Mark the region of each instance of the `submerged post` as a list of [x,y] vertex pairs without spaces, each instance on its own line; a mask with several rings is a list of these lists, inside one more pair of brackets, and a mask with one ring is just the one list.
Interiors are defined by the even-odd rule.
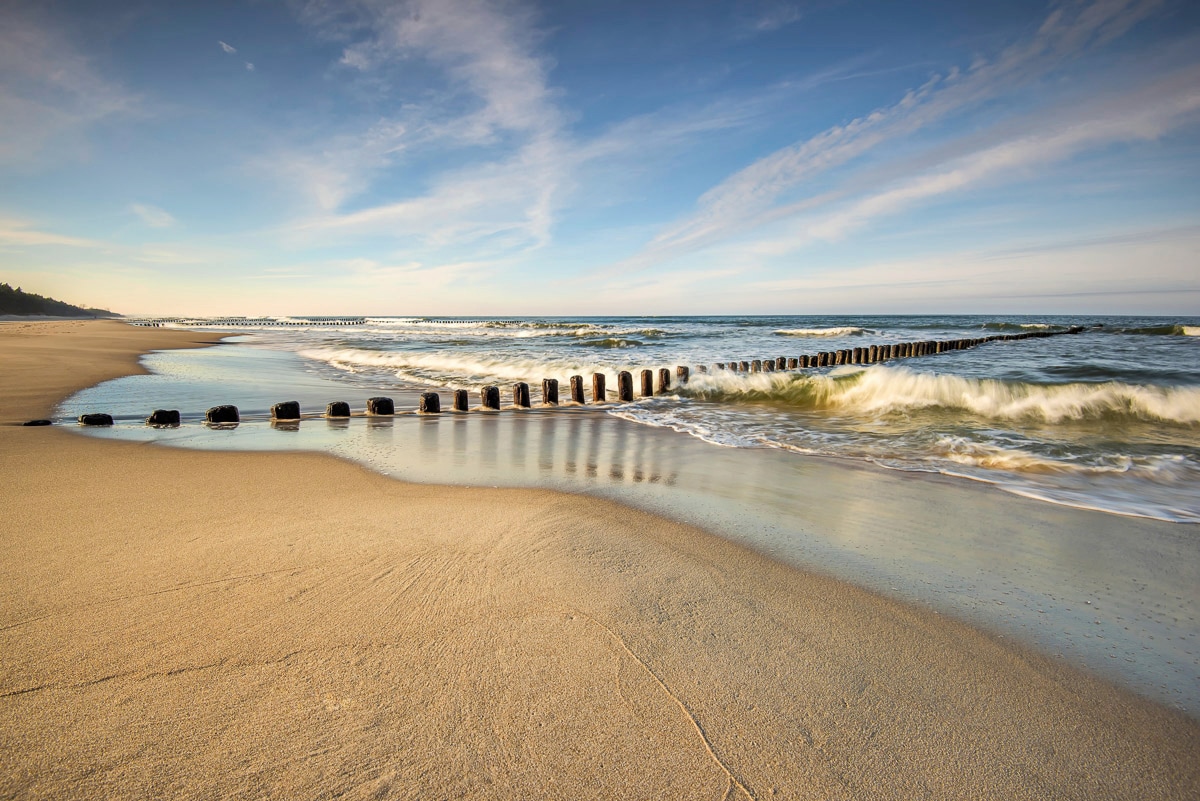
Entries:
[[288,421],[298,420],[301,418],[300,409],[300,405],[298,401],[288,401],[275,404],[271,407],[271,416],[273,420]]
[[434,392],[426,392],[421,394],[419,406],[419,412],[425,414],[440,414],[440,397],[438,393]]
[[367,414],[374,416],[394,415],[394,403],[392,399],[387,397],[376,397],[374,398],[369,398],[367,402]]
[[457,412],[464,412],[468,411],[469,405],[469,394],[467,390],[463,389],[456,389],[453,395],[453,409]]
[[618,400],[622,402],[632,402],[633,398],[633,383],[632,374],[627,371],[620,371],[617,376],[618,382]]
[[606,376],[602,373],[594,373],[592,377],[592,393],[593,403],[605,403],[607,399],[606,388]]
[[106,413],[89,413],[78,416],[78,424],[85,426],[109,426],[113,425],[113,420],[112,416]]
[[499,410],[500,406],[500,396],[498,387],[494,385],[490,385],[484,387],[481,391],[481,404],[484,409]]
[[574,375],[570,377],[570,384],[571,402],[578,404],[585,404],[583,377],[580,375]]
[[558,405],[559,401],[559,383],[557,379],[547,378],[542,380],[542,396],[544,405]]
[[529,408],[531,404],[528,384],[524,382],[518,382],[513,385],[513,405],[519,408]]

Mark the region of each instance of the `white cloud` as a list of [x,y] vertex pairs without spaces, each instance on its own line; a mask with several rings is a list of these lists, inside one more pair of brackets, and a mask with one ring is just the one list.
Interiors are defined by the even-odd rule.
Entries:
[[223,41],[218,40],[219,47],[227,54],[233,54],[237,53],[237,49]]
[[255,66],[254,64],[250,62],[246,62],[245,65],[246,70],[251,72],[255,70]]
[[157,207],[151,205],[138,203],[133,203],[130,207],[131,211],[139,217],[143,223],[152,228],[165,228],[170,227],[176,224],[175,218],[167,212]]
[[907,137],[955,114],[1035,81],[1063,62],[1119,36],[1159,5],[1158,0],[1101,0],[1097,2],[1062,7],[1051,14],[1032,37],[1008,47],[993,60],[977,59],[966,72],[955,68],[934,77],[892,104],[779,150],[738,171],[699,197],[697,211],[663,230],[639,253],[622,265],[628,269],[643,268],[734,236],[769,219],[778,202],[819,174],[857,160],[891,142]]
[[96,240],[70,236],[34,229],[29,221],[0,218],[0,248],[9,247],[44,246],[62,246],[82,248],[101,248],[107,244]]
[[82,135],[94,123],[112,116],[137,113],[138,99],[117,84],[104,78],[64,35],[34,13],[23,12],[14,4],[0,4],[0,163],[24,164],[46,151],[53,151],[56,159],[77,158],[87,151]]

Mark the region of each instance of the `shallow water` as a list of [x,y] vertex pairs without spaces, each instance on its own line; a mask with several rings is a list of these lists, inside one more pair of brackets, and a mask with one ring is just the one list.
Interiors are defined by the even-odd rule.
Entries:
[[[243,344],[152,354],[143,360],[154,374],[122,378],[83,391],[62,404],[62,418],[101,408],[117,415],[113,429],[85,429],[91,435],[199,448],[326,451],[404,480],[489,486],[538,486],[610,498],[706,528],[785,562],[835,575],[899,599],[920,602],[1093,669],[1140,692],[1200,716],[1200,660],[1197,613],[1200,608],[1200,544],[1195,527],[1073,509],[1015,497],[990,486],[937,474],[882,470],[864,461],[803,455],[773,447],[721,447],[663,427],[647,426],[592,407],[338,420],[311,418],[290,425],[267,422],[270,403],[294,399],[311,412],[338,398],[360,409],[369,395],[390,394],[401,408],[415,408],[419,387],[396,380],[386,386],[347,382],[289,350]],[[201,426],[197,411],[219,403],[234,403],[242,409],[244,423],[230,430]],[[141,424],[151,407],[185,409],[185,426],[156,430]],[[655,403],[678,410],[683,404],[663,399],[647,399],[639,408],[655,411]]]
[[565,396],[570,375],[606,374],[610,396],[616,391],[616,371],[707,365],[730,361],[784,358],[867,345],[1088,327],[1083,334],[989,343],[975,348],[870,366],[752,374],[711,370],[662,396],[638,401],[619,412],[630,421],[673,429],[721,445],[756,448],[765,445],[801,453],[862,459],[891,469],[940,473],[989,482],[1009,492],[1061,504],[1180,522],[1200,522],[1200,319],[1133,318],[916,317],[818,317],[556,318],[441,320],[422,318],[356,318],[316,323],[298,317],[238,322],[258,347],[300,354],[303,371],[354,389],[478,389],[488,384],[530,383],[536,403],[541,378],[557,378]]

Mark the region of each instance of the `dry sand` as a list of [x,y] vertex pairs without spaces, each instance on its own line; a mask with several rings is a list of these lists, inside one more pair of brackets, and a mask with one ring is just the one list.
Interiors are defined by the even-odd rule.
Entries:
[[196,452],[84,438],[59,429],[14,427],[12,423],[46,414],[74,388],[136,370],[138,352],[197,344],[197,333],[139,329],[114,322],[0,324],[0,796],[25,798],[724,798],[1199,798],[1200,724],[935,614],[783,566],[703,532],[595,499],[553,493],[406,485],[322,455]]

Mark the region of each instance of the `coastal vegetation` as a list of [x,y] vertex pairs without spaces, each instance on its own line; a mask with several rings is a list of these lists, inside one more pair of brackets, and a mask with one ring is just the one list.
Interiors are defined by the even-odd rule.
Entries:
[[87,318],[110,317],[119,317],[120,315],[107,310],[81,307],[37,294],[23,291],[20,287],[14,288],[6,283],[0,283],[0,315],[31,315]]

